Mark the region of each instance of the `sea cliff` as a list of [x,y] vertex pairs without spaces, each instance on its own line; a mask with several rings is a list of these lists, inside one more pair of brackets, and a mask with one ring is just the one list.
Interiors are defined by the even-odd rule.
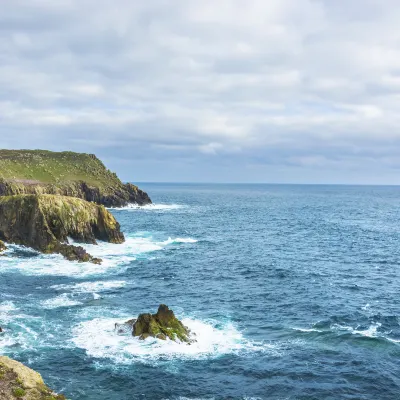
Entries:
[[133,203],[140,205],[150,204],[151,200],[147,193],[130,183],[123,184],[116,174],[108,170],[96,156],[92,154],[69,152],[54,152],[42,150],[0,150],[0,196],[7,196],[21,194],[50,194],[74,197],[93,202],[109,207],[121,207]]
[[44,253],[60,253],[69,260],[88,261],[100,263],[100,259],[93,258],[80,246],[69,244],[71,238],[75,242],[96,244],[96,239],[113,243],[121,243],[125,240],[118,223],[110,212],[106,210],[104,206],[71,197],[51,195],[16,195],[0,197],[0,239],[8,243],[13,243],[27,246]]

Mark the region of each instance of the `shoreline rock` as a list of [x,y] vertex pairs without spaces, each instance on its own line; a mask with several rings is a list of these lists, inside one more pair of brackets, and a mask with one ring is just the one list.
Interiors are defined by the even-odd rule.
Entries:
[[26,400],[66,400],[65,396],[55,393],[46,386],[41,375],[37,372],[27,367],[21,363],[4,356],[0,356],[0,398],[3,400],[14,400],[17,398],[22,398]]
[[101,263],[101,260],[93,257],[80,246],[69,244],[69,237],[78,243],[97,244],[97,240],[113,243],[123,243],[125,239],[119,224],[114,217],[104,206],[71,197],[51,195],[20,195],[0,197],[0,239],[8,242],[27,246],[44,253],[59,253],[69,260],[75,260],[85,262]]
[[0,253],[5,252],[3,251],[7,250],[7,246],[5,244],[1,239],[0,241]]
[[139,338],[140,340],[144,340],[149,337],[152,337],[163,340],[169,339],[178,342],[182,342],[190,344],[196,341],[191,336],[192,334],[188,328],[180,321],[175,317],[174,312],[167,306],[161,303],[156,314],[144,313],[146,314],[140,314],[137,319],[129,320],[124,324],[132,326],[132,335]]

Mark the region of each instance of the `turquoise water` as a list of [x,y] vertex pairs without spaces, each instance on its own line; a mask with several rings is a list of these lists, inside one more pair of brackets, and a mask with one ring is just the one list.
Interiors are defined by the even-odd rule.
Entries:
[[[388,187],[257,185],[200,185],[142,184],[155,203],[152,207],[111,210],[121,223],[128,241],[123,245],[101,244],[97,247],[87,246],[91,253],[104,259],[103,266],[70,263],[57,256],[43,256],[22,247],[11,246],[5,257],[0,257],[0,324],[6,330],[0,337],[0,352],[15,358],[40,371],[49,385],[74,400],[177,399],[400,399],[400,187]],[[160,303],[166,303],[197,335],[198,342],[192,346],[150,340],[142,342],[128,335],[117,335],[113,325],[144,312],[155,311]]]

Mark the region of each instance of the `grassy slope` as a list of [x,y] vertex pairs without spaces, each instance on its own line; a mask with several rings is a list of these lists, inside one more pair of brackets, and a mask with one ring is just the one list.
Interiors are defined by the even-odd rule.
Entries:
[[106,168],[102,162],[94,156],[85,153],[63,152],[53,152],[42,150],[0,150],[0,178],[8,180],[26,180],[39,181],[45,183],[75,182],[82,180],[93,186],[104,188],[121,184],[117,176]]

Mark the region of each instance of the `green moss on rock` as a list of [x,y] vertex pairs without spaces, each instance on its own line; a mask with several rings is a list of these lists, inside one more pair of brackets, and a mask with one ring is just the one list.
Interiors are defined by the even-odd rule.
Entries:
[[96,244],[98,240],[114,243],[121,243],[125,240],[118,223],[110,212],[106,210],[104,206],[71,197],[51,195],[16,195],[12,196],[0,197],[0,238],[6,242],[24,245],[45,253],[61,253],[69,260],[88,261],[98,263],[102,260],[91,257],[82,247],[68,244],[69,237],[77,242]]
[[181,323],[175,316],[172,310],[169,309],[167,305],[160,305],[156,314],[152,314],[148,313],[139,315],[136,321],[128,321],[127,324],[132,323],[132,332],[133,336],[137,336],[143,340],[149,337],[157,338],[163,340],[169,339],[174,341],[178,341],[188,343],[192,343],[194,340],[190,338],[190,330]]

